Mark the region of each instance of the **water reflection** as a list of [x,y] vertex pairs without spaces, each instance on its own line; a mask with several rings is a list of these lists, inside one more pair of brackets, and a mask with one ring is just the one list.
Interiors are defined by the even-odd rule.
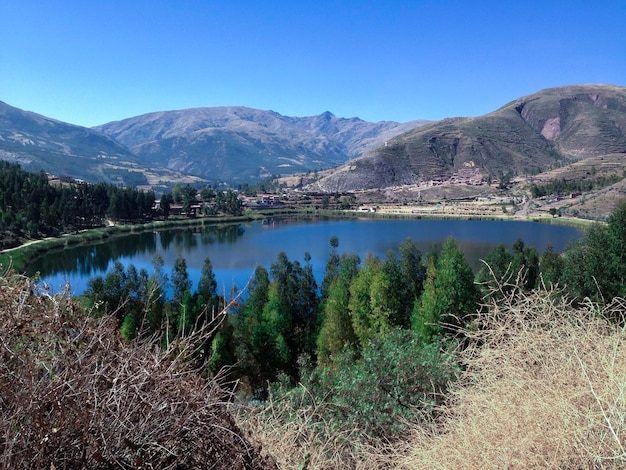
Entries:
[[550,243],[558,251],[562,251],[571,240],[580,238],[582,232],[571,227],[524,222],[499,221],[427,220],[384,220],[376,219],[354,220],[281,218],[252,223],[183,228],[127,235],[92,245],[75,246],[49,253],[36,260],[29,266],[28,275],[39,271],[43,279],[51,286],[59,289],[68,279],[75,294],[85,291],[88,279],[106,273],[117,259],[124,265],[134,264],[138,270],[143,268],[152,273],[152,257],[157,252],[163,259],[165,272],[169,274],[177,257],[186,258],[190,279],[196,287],[204,259],[210,257],[221,291],[230,292],[233,285],[243,287],[254,272],[255,265],[270,266],[276,259],[278,253],[284,251],[290,259],[302,262],[305,252],[310,252],[315,277],[320,281],[330,252],[329,241],[332,235],[339,237],[339,253],[357,253],[363,260],[369,252],[382,258],[389,249],[396,249],[402,241],[410,237],[424,254],[433,243],[440,244],[450,236],[454,237],[474,269],[480,269],[482,259],[499,243],[504,243],[509,249],[519,237],[529,246],[543,252]]
[[52,275],[71,278],[82,277],[93,277],[106,271],[115,260],[121,259],[144,258],[150,259],[155,252],[174,252],[179,256],[192,252],[200,246],[221,243],[233,243],[246,232],[241,224],[235,225],[194,227],[153,232],[135,233],[117,237],[93,244],[78,245],[52,250],[32,261],[26,271],[27,275],[32,275],[38,272],[43,279]]

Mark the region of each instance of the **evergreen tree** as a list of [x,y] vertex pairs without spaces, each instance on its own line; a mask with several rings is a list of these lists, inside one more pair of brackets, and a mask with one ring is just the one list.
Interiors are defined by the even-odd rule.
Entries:
[[352,326],[362,348],[375,336],[382,333],[382,326],[389,324],[386,320],[381,323],[381,319],[376,319],[374,315],[372,302],[373,284],[378,281],[377,275],[383,271],[383,264],[379,259],[371,255],[366,258],[364,265],[360,269],[358,273],[353,279],[350,286],[350,294],[348,306],[351,317]]
[[430,343],[433,339],[441,334],[442,330],[440,322],[440,309],[437,304],[437,294],[435,281],[437,277],[437,261],[438,255],[435,247],[433,246],[427,256],[427,264],[424,285],[424,290],[419,301],[415,301],[412,313],[412,327],[422,342]]
[[264,353],[261,357],[261,369],[263,373],[263,379],[270,382],[275,382],[281,372],[286,373],[295,378],[293,367],[295,366],[295,359],[292,355],[292,350],[289,340],[292,326],[291,317],[285,298],[281,292],[279,284],[275,280],[270,283],[267,303],[263,306],[261,328],[261,342]]
[[416,299],[420,297],[423,290],[423,282],[425,275],[425,268],[422,262],[422,254],[410,238],[402,242],[399,247],[399,267],[402,278],[406,284],[407,295],[405,308],[407,312],[410,312]]
[[219,312],[223,307],[223,299],[217,294],[217,283],[210,258],[206,257],[204,261],[196,293],[194,297],[194,307],[197,316],[202,316],[203,321],[211,321]]
[[583,238],[566,250],[564,258],[563,281],[574,296],[579,299],[589,298],[594,301],[603,303],[610,302],[613,298],[626,296],[626,255],[624,251],[626,244],[626,202],[622,202],[607,220],[607,225],[594,224],[587,229]]
[[345,349],[355,349],[358,340],[353,328],[348,308],[350,297],[350,283],[358,271],[359,258],[355,255],[348,255],[341,260],[339,274],[330,286],[327,299],[323,305],[321,329],[317,339],[317,357],[319,366],[331,366],[335,358]]
[[413,319],[413,324],[416,329],[425,340],[430,340],[437,331],[439,326],[446,332],[454,334],[458,328],[465,325],[472,313],[476,311],[479,296],[474,281],[474,275],[462,252],[454,239],[449,238],[444,244],[437,260],[436,269],[433,269],[434,261],[430,260],[427,270],[427,279],[421,304]]
[[325,272],[321,287],[321,292],[322,300],[326,299],[328,296],[330,286],[339,273],[340,257],[337,251],[339,244],[339,240],[337,236],[331,236],[329,241],[330,247],[330,254],[326,265]]
[[508,251],[503,243],[499,243],[484,259],[484,264],[477,275],[478,282],[490,284],[494,282],[499,282],[504,281],[508,282],[511,275],[511,267],[513,259],[512,254]]
[[186,260],[179,256],[175,261],[173,268],[172,274],[173,296],[173,300],[174,304],[181,304],[185,291],[191,290],[191,282],[188,274]]
[[269,287],[269,274],[263,266],[256,266],[253,278],[250,282],[248,290],[249,294],[247,301],[239,308],[235,317],[234,326],[235,352],[242,375],[247,378],[253,391],[263,390],[265,386],[263,370],[261,366],[265,352],[264,347],[262,325],[262,318],[265,305],[268,301]]
[[542,280],[546,287],[549,287],[558,284],[561,280],[563,272],[563,267],[564,263],[563,258],[560,254],[555,252],[552,245],[550,243],[540,258],[540,272]]
[[533,247],[524,247],[524,242],[520,239],[518,239],[513,246],[512,272],[523,280],[523,288],[528,291],[533,289],[536,285],[537,279],[539,275],[539,257],[537,252]]
[[296,317],[296,329],[295,333],[296,337],[297,351],[298,355],[304,354],[308,357],[313,357],[315,354],[315,344],[317,336],[317,316],[319,305],[318,287],[314,275],[310,255],[307,251],[304,256],[305,264],[301,271],[298,289],[299,298],[298,303],[298,314]]

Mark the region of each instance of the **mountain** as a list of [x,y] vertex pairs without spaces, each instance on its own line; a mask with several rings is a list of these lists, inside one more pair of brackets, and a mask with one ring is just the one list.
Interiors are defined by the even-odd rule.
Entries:
[[413,121],[408,123],[384,122],[370,123],[357,118],[339,118],[329,112],[310,117],[287,117],[272,111],[265,111],[243,107],[213,107],[151,113],[94,127],[124,145],[146,166],[156,165],[209,179],[234,183],[258,180],[271,175],[303,172],[336,166],[382,144],[394,136],[418,126],[427,121]]
[[0,159],[19,163],[25,169],[31,171],[43,170],[54,175],[66,175],[92,182],[103,181],[135,186],[150,185],[161,180],[180,180],[183,176],[168,170],[155,169],[148,173],[139,167],[139,159],[124,146],[108,136],[95,130],[62,122],[31,112],[21,110],[0,101]]
[[491,113],[479,117],[446,119],[419,127],[389,140],[386,144],[329,172],[312,185],[312,189],[327,191],[343,191],[379,188],[421,183],[470,173],[480,176],[507,174],[534,174],[593,156],[618,153],[626,155],[626,88],[608,85],[582,85],[548,89],[516,100]]

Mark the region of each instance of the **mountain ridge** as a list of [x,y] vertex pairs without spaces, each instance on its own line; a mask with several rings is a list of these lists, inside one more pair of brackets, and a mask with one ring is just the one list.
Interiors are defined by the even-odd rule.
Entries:
[[131,186],[151,186],[160,180],[167,179],[194,181],[170,170],[155,168],[150,172],[145,172],[139,169],[139,160],[127,148],[110,137],[93,129],[67,123],[29,111],[22,110],[0,100],[0,159],[18,163],[25,169],[31,171],[44,171],[58,176],[65,175],[92,182],[102,181]]
[[145,161],[159,162],[162,166],[175,170],[188,172],[206,178],[214,177],[216,167],[224,180],[239,181],[258,179],[276,174],[301,172],[336,166],[378,145],[396,135],[427,122],[418,120],[405,123],[386,121],[372,123],[356,118],[340,118],[328,111],[316,116],[300,117],[284,116],[274,111],[264,111],[239,105],[154,112],[93,127],[127,146],[137,156]]
[[306,188],[314,191],[339,192],[419,184],[470,175],[474,180],[507,175],[532,175],[598,155],[626,154],[626,87],[612,85],[575,85],[546,89],[514,100],[487,114],[475,117],[455,117],[432,122],[418,120],[405,123],[386,121],[372,123],[356,118],[341,118],[328,111],[316,116],[294,117],[243,106],[203,107],[149,113],[89,128],[77,126],[13,107],[0,101],[0,158],[20,162],[25,169],[70,175],[90,181],[109,181],[121,184],[165,189],[175,182],[217,182],[232,185],[257,181],[268,176],[308,173],[307,182],[315,181]]
[[513,101],[490,113],[477,117],[449,118],[422,126],[395,137],[385,145],[340,166],[314,183],[311,188],[323,191],[348,191],[424,183],[429,180],[445,179],[466,171],[471,171],[484,177],[508,173],[519,174],[534,174],[588,157],[604,154],[626,153],[626,88],[612,85],[577,85],[546,89]]

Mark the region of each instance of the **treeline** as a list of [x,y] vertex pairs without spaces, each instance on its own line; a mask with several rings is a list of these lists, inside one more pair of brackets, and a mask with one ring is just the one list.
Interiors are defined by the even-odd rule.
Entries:
[[601,176],[588,179],[567,180],[563,178],[553,181],[541,184],[532,183],[530,187],[531,196],[535,198],[553,195],[562,197],[569,194],[578,192],[582,193],[605,187],[623,180],[624,176],[613,175],[611,176]]
[[19,244],[19,238],[38,238],[44,236],[54,236],[80,229],[101,226],[106,219],[122,221],[140,221],[153,218],[154,192],[145,192],[130,188],[120,188],[112,184],[102,183],[97,184],[75,183],[54,186],[49,183],[47,175],[43,172],[33,173],[22,170],[18,164],[0,161],[0,232],[2,236],[0,247]]

